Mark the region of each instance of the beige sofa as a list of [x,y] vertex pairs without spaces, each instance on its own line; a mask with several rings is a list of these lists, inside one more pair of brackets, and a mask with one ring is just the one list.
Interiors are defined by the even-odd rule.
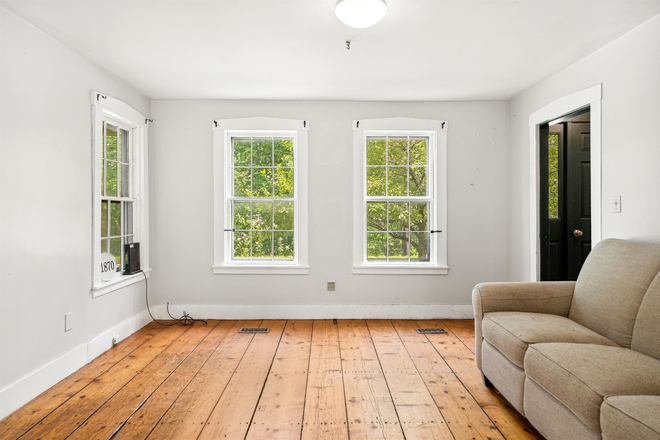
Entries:
[[586,261],[576,282],[496,283],[479,284],[472,290],[475,319],[476,361],[488,385],[492,385],[548,439],[660,439],[660,244],[608,239],[595,246]]

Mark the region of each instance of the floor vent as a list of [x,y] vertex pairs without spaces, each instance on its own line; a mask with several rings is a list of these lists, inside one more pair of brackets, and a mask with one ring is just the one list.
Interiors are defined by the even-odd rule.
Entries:
[[241,328],[239,331],[239,333],[268,333],[270,329],[268,328]]
[[420,334],[436,334],[447,333],[446,329],[440,328],[417,328],[416,331]]

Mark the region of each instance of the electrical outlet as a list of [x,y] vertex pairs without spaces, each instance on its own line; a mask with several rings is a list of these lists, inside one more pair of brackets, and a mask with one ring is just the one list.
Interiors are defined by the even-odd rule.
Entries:
[[73,329],[73,318],[72,316],[73,312],[67,312],[69,313],[65,313],[65,332],[67,332]]
[[327,291],[335,291],[335,281],[333,280],[328,280],[327,285]]
[[120,341],[120,339],[119,335],[114,335],[112,339],[112,344],[113,346],[117,345]]

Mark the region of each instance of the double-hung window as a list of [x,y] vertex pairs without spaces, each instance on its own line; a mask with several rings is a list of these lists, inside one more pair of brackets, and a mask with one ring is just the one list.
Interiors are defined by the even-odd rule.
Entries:
[[215,139],[216,209],[216,244],[214,273],[307,273],[307,191],[306,187],[307,137],[308,125],[306,121],[265,118],[251,118],[247,119],[214,121]]
[[440,274],[447,273],[446,249],[446,123],[441,121],[396,118],[392,119],[354,121],[355,182],[354,211],[354,273],[419,273]]
[[[122,276],[126,263],[125,245],[140,242],[141,264],[142,269],[148,267],[148,246],[146,194],[146,177],[147,119],[125,103],[93,91],[92,98],[94,118],[93,140],[94,200],[93,227],[94,233],[93,256],[93,295],[98,296],[140,280],[141,275]],[[116,274],[108,281],[103,281],[102,268],[108,269],[102,262],[109,254],[113,259]]]

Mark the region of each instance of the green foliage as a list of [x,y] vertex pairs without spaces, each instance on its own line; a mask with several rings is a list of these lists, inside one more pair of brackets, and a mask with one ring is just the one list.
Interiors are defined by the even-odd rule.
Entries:
[[559,140],[559,135],[555,134],[551,134],[548,139],[549,143],[548,153],[549,165],[549,218],[559,218]]
[[[367,202],[367,260],[372,261],[418,261],[429,261],[429,237],[428,202],[389,201]],[[367,141],[367,196],[376,197],[390,197],[427,196],[428,153],[428,139],[421,137],[369,137]]]
[[263,138],[242,138],[233,140],[234,178],[234,197],[253,198],[251,202],[233,202],[233,244],[234,248],[233,257],[239,259],[294,259],[294,202],[277,202],[269,199],[290,198],[294,197],[294,168],[293,139]]

